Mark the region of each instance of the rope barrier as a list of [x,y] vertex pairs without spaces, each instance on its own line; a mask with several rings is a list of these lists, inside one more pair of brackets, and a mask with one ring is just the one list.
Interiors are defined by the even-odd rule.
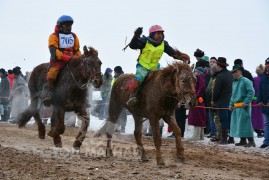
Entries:
[[[217,109],[215,110],[221,109],[226,110],[230,108],[223,108],[213,107],[199,106],[194,106],[198,108],[211,109]],[[255,104],[251,105],[246,105],[249,107],[269,107],[269,105],[262,105]],[[241,108],[245,108],[243,106],[241,107],[232,107],[232,109]]]

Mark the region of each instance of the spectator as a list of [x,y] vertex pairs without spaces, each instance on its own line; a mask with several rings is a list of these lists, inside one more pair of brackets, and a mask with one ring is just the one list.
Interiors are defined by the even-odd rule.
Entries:
[[[236,63],[233,67],[232,73],[234,80],[232,87],[232,96],[230,101],[229,108],[232,112],[231,116],[230,135],[232,137],[240,137],[240,141],[239,143],[235,143],[235,146],[254,147],[256,146],[254,141],[253,130],[251,122],[251,109],[250,104],[254,96],[254,90],[252,82],[248,79],[242,76],[243,68],[243,67],[237,64]],[[248,139],[248,143],[247,144],[246,139]]]
[[9,122],[14,124],[17,123],[17,116],[22,112],[28,107],[28,104],[25,103],[27,102],[26,99],[28,98],[28,94],[29,94],[27,85],[26,81],[22,78],[20,69],[18,68],[13,68],[13,72],[15,77],[14,82],[13,89],[10,96],[11,106],[11,118]]
[[[203,140],[204,138],[204,129],[206,125],[206,110],[203,108],[195,107],[194,109],[190,109],[188,117],[188,124],[194,126],[193,134],[191,138],[188,140],[194,140],[192,141],[199,140]],[[196,84],[195,88],[196,92],[197,104],[199,106],[205,106],[203,98],[204,93],[205,89],[205,84],[203,74],[203,68],[199,67],[195,69],[194,74],[196,78]]]
[[14,75],[12,70],[8,70],[8,76],[7,76],[9,80],[10,84],[10,91],[12,91],[13,87],[14,79]]
[[[230,98],[231,98],[232,90],[232,82],[233,80],[231,72],[226,69],[228,68],[225,68],[229,65],[226,63],[226,58],[222,57],[219,57],[217,61],[217,67],[218,73],[217,71],[215,83],[213,91],[213,102],[215,102],[217,108],[221,108],[217,110],[217,111],[219,118],[220,118],[222,138],[218,143],[221,144],[228,144],[227,137],[228,137],[229,123],[229,114],[228,110]],[[222,109],[225,108],[227,109]]]
[[101,87],[101,91],[100,91],[102,99],[102,103],[99,116],[99,119],[105,119],[107,116],[108,105],[111,91],[112,76],[112,72],[113,72],[111,68],[107,68],[105,71],[103,78],[103,85]]
[[[211,66],[210,71],[211,77],[208,85],[206,89],[206,102],[207,106],[214,106],[213,103],[214,105],[212,98],[213,89],[215,81],[215,76],[217,72],[217,65],[215,64]],[[209,134],[208,138],[214,138],[216,141],[216,138],[217,130],[215,125],[214,118],[216,116],[218,117],[215,109],[209,109],[208,114],[209,114],[210,130],[211,128],[210,136]],[[218,119],[219,121],[219,118],[215,118]],[[221,128],[217,129],[220,130],[220,129]]]
[[216,57],[211,57],[209,63],[210,67],[212,67],[215,63],[216,65],[217,61]]
[[[245,77],[252,81],[252,83],[254,83],[253,78],[250,72],[244,69],[243,70],[242,74],[243,76],[244,77]],[[243,67],[243,61],[241,59],[237,59],[234,61],[234,65],[238,64],[239,65],[242,67]]]
[[202,59],[202,56],[203,58],[205,54],[202,50],[198,49],[194,52],[194,56],[196,57],[197,61],[195,65],[195,69],[199,67],[206,68],[204,67],[209,67],[209,62]]
[[262,105],[262,112],[264,116],[264,139],[263,144],[259,147],[262,148],[267,148],[269,145],[269,59],[268,57],[265,61],[265,71],[261,76],[261,80],[259,86],[259,90],[258,95],[257,102],[261,107]]
[[7,71],[6,73],[5,69],[1,68],[0,71],[1,82],[0,83],[0,103],[3,107],[3,113],[1,115],[1,121],[5,122],[9,119],[8,106],[9,104],[8,99],[10,95],[10,85],[9,81],[7,77]]
[[[12,92],[14,81],[14,75],[12,70],[8,70],[8,76],[7,76],[9,80],[10,84],[10,92]],[[11,109],[11,105],[9,102],[8,107],[8,112],[7,117],[11,118],[10,117]]]
[[[181,105],[181,106],[176,108],[175,113],[175,117],[177,124],[181,131],[181,136],[183,139],[185,131],[186,118],[187,120],[186,110],[185,106]],[[174,137],[174,133],[171,133],[173,134],[167,137],[172,138]]]
[[[117,124],[120,129],[118,130],[122,133],[125,133],[125,129],[127,120],[127,110],[124,108],[123,107],[121,114],[120,114],[118,119]],[[114,77],[112,81],[112,85],[113,87],[114,82],[120,75],[124,74],[124,73],[121,66],[116,66],[114,69]]]
[[[261,107],[257,106],[253,106],[252,109],[252,125],[254,130],[257,134],[258,139],[259,138],[263,137],[264,122],[263,115],[261,109]],[[252,102],[252,105],[257,105],[257,99],[259,87],[260,82],[261,78],[261,74],[262,75],[264,71],[264,67],[261,63],[256,69],[256,71],[257,77],[254,77],[254,85],[255,95]]]

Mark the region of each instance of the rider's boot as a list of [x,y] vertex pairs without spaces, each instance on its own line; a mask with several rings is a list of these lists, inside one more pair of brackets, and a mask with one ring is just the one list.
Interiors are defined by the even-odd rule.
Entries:
[[48,107],[49,107],[52,102],[52,99],[54,87],[54,79],[49,79],[44,86],[41,97],[44,105]]
[[129,87],[130,94],[129,99],[126,103],[129,107],[135,107],[135,105],[137,104],[137,100],[138,101],[136,96],[137,96],[138,91],[140,83],[138,80],[134,79],[133,79]]

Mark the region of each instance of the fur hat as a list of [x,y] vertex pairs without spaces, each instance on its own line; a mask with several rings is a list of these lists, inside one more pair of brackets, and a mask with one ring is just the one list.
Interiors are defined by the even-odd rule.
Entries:
[[194,52],[194,56],[197,57],[203,57],[205,55],[203,51],[199,49],[198,49]]
[[256,73],[258,74],[262,74],[265,70],[264,66],[261,64],[260,65],[256,67]]
[[226,63],[226,58],[224,57],[218,57],[217,64],[218,65],[225,67],[229,66],[230,65]]

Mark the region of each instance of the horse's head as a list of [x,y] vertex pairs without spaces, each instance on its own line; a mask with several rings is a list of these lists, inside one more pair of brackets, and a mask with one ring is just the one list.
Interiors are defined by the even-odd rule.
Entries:
[[176,63],[173,64],[174,68],[173,78],[175,89],[176,87],[177,96],[180,101],[182,101],[178,103],[185,103],[185,106],[188,108],[192,108],[196,106],[195,86],[196,82],[196,81],[191,70],[191,69],[188,64],[176,62]]
[[85,67],[85,69],[84,76],[88,77],[95,88],[100,88],[103,82],[103,75],[101,71],[101,67],[102,63],[100,59],[98,57],[98,53],[94,48],[90,47],[89,46],[89,51],[88,49],[85,45],[83,48],[84,52],[84,56],[85,56],[82,61]]

